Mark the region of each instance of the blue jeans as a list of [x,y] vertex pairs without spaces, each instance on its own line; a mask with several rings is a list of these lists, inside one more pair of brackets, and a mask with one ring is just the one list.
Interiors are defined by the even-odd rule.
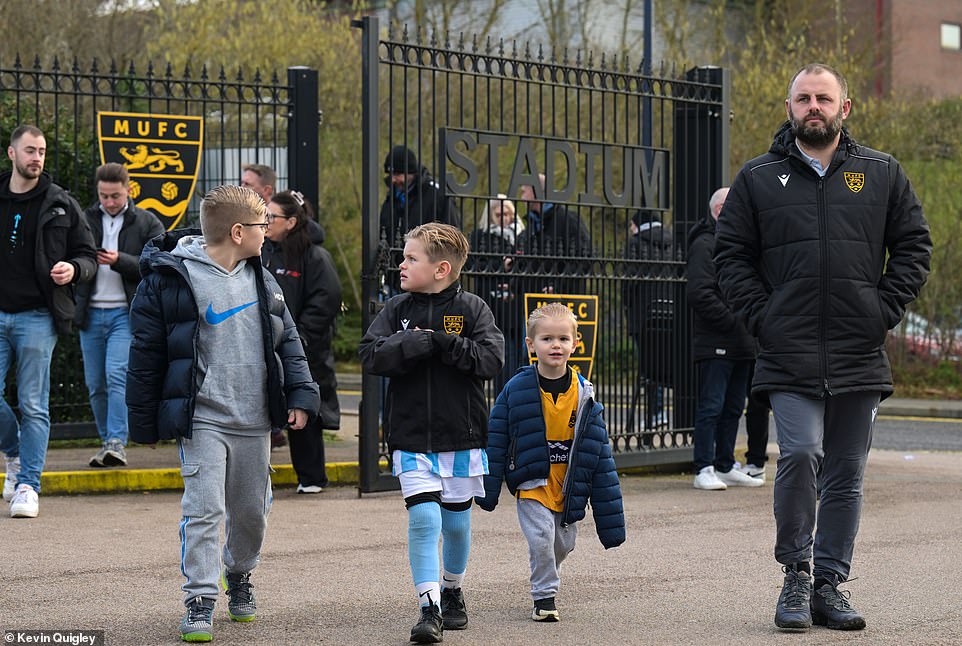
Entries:
[[694,467],[696,473],[706,466],[714,466],[716,471],[727,473],[734,466],[734,449],[739,421],[745,405],[747,385],[752,365],[752,360],[708,359],[698,362],[699,382],[699,394],[695,417],[693,434],[694,446]]
[[50,429],[49,400],[51,359],[57,339],[52,318],[46,308],[14,313],[0,312],[0,374],[6,375],[13,362],[17,364],[16,378],[18,405],[21,423],[5,399],[0,402],[0,450],[8,457],[20,457],[21,469],[17,484],[26,484],[39,491],[41,474],[44,466]]
[[127,411],[125,400],[125,386],[131,335],[127,308],[96,309],[91,307],[88,311],[88,324],[86,329],[80,331],[80,343],[83,356],[84,372],[91,407],[101,441],[118,440],[125,446],[128,440]]

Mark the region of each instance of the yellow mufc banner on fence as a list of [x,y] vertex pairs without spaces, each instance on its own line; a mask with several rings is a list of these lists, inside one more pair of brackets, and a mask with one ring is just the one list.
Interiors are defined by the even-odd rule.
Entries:
[[203,117],[113,112],[98,112],[98,133],[102,163],[116,162],[124,165],[130,174],[130,196],[136,205],[157,215],[168,230],[178,226],[185,213],[198,177],[203,139]]
[[[525,311],[525,321],[533,310],[549,303],[558,302],[566,306],[573,312],[578,323],[578,336],[576,346],[569,360],[569,364],[588,379],[590,379],[593,365],[597,336],[598,310],[598,295],[578,295],[531,293],[524,293]],[[533,353],[528,356],[530,364],[535,364],[538,360]]]

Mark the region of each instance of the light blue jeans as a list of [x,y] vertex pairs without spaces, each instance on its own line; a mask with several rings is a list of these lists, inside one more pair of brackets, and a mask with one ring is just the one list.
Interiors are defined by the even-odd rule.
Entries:
[[90,404],[101,440],[105,443],[110,440],[118,440],[126,446],[128,440],[127,411],[125,400],[125,386],[131,335],[127,308],[96,309],[89,308],[87,328],[80,331],[80,342],[83,358],[85,380],[89,394]]
[[16,379],[18,406],[21,418],[20,423],[6,399],[0,400],[0,450],[8,457],[20,457],[21,468],[17,484],[27,484],[39,492],[41,474],[44,467],[50,429],[49,400],[51,359],[57,339],[52,317],[45,308],[14,313],[0,312],[0,375],[6,375],[12,364],[16,362]]

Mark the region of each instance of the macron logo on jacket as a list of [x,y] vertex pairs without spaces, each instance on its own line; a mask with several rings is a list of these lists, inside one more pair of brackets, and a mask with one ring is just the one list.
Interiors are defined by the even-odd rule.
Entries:
[[211,325],[216,325],[223,322],[232,316],[251,306],[255,305],[258,301],[257,300],[226,310],[220,313],[214,311],[212,303],[209,304],[205,314],[206,322]]

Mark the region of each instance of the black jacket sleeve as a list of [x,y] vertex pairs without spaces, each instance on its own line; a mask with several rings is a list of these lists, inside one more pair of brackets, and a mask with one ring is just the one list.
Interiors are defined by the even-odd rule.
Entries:
[[717,223],[714,257],[719,288],[723,297],[737,318],[741,320],[751,335],[757,338],[769,303],[769,294],[757,269],[757,260],[762,255],[758,229],[755,222],[756,208],[751,199],[749,189],[750,173],[743,169],[737,176],[730,190]]
[[299,333],[306,347],[321,345],[323,339],[329,338],[341,304],[342,288],[330,254],[323,248],[313,245],[305,254],[302,303],[301,311],[297,321]]
[[69,261],[74,267],[75,273],[72,283],[83,283],[93,280],[97,272],[96,253],[96,247],[89,227],[81,209],[74,199],[67,194],[64,201],[66,210],[70,223],[70,227],[64,259],[50,259],[55,263],[61,260]]
[[689,305],[703,320],[711,322],[714,329],[723,332],[735,329],[736,319],[718,291],[714,261],[712,255],[714,240],[706,235],[699,235],[690,245],[687,263],[687,279],[686,289]]
[[921,204],[901,166],[896,160],[892,159],[890,165],[891,189],[886,223],[885,242],[888,252],[886,268],[878,286],[884,318],[888,329],[893,328],[903,317],[906,305],[917,297],[929,273],[932,248],[929,228],[923,213]]
[[433,332],[426,330],[409,330],[395,331],[394,323],[397,297],[387,302],[382,310],[370,325],[359,344],[359,356],[365,370],[372,374],[390,377],[403,375],[411,371],[419,360],[429,357],[438,351],[432,338]]
[[137,283],[140,279],[140,270],[139,266],[140,256],[140,251],[152,239],[164,233],[164,226],[156,216],[149,212],[139,213],[129,234],[135,238],[140,249],[135,254],[124,251],[118,251],[118,259],[111,269],[120,273],[124,280]]
[[128,409],[128,424],[132,439],[137,442],[148,444],[157,442],[159,438],[158,425],[158,411],[163,395],[163,386],[168,366],[167,329],[158,291],[153,279],[145,279],[138,286],[129,314],[132,338],[129,355],[125,397]]

